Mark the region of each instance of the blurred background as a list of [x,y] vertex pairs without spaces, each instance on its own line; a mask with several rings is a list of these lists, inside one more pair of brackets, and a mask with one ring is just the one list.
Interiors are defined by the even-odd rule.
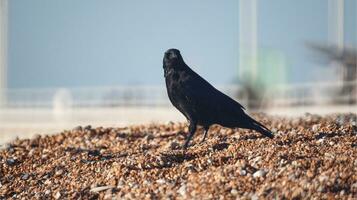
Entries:
[[50,1],[46,0],[0,0],[0,144],[17,137],[29,137],[34,134],[49,134],[80,125],[105,126],[125,126],[131,124],[176,121],[185,121],[184,117],[172,107],[167,97],[162,66],[163,52],[170,48],[179,48],[187,64],[212,84],[240,102],[246,107],[248,112],[264,112],[274,115],[297,116],[305,113],[322,114],[348,112],[357,113],[357,0],[303,0],[297,1],[275,0],[228,0],[224,1],[208,0],[183,0],[174,2],[162,0],[143,1],[135,0],[75,0]]

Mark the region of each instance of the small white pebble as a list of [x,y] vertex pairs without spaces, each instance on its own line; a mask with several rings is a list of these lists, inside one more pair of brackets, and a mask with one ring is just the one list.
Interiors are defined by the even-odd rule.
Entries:
[[251,197],[251,200],[259,200],[259,197],[255,194],[254,193]]
[[49,180],[51,179],[48,179],[43,183],[47,185],[53,184],[51,183],[53,182]]
[[324,182],[328,180],[328,177],[324,175],[320,175],[318,179],[320,182]]
[[312,126],[312,131],[317,132],[319,128],[320,125],[318,124],[316,124]]
[[63,174],[63,170],[61,169],[55,172],[57,173],[54,174],[58,175],[62,175]]
[[293,166],[298,166],[298,162],[294,160],[292,163]]
[[323,137],[322,139],[317,140],[317,143],[323,143],[324,141]]
[[99,187],[95,187],[90,190],[90,192],[98,192],[110,189],[114,188],[114,186],[103,186]]
[[255,158],[254,157],[253,162],[257,163],[255,162],[259,162],[263,159],[261,158],[263,157],[259,156]]
[[238,192],[237,190],[233,188],[230,192],[232,192],[230,193],[235,196],[239,193]]
[[256,171],[253,175],[254,178],[263,177],[267,174],[267,172],[263,170],[260,170]]
[[55,194],[54,198],[56,199],[59,199],[61,196],[60,192],[59,191]]
[[345,190],[341,190],[340,193],[341,196],[345,194]]
[[240,175],[243,176],[247,175],[247,171],[243,169],[239,171]]
[[163,179],[159,179],[155,181],[160,184],[165,184],[167,182]]
[[177,192],[181,195],[184,196],[186,196],[186,185],[185,184],[181,185],[181,186],[178,190]]
[[319,186],[317,189],[318,192],[323,192],[325,190],[324,186]]

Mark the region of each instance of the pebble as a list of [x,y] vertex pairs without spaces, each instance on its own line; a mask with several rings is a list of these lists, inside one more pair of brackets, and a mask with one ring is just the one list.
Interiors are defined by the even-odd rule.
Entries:
[[29,178],[29,174],[27,173],[26,173],[22,175],[21,178],[23,180],[27,180]]
[[337,116],[336,123],[338,123],[339,125],[343,125],[345,122],[345,117],[343,116],[339,116],[338,118]]
[[84,130],[91,130],[92,129],[91,125],[88,125],[84,127]]
[[90,192],[95,192],[93,193],[99,192],[110,189],[114,188],[114,186],[102,186],[98,187],[94,187],[90,189]]
[[234,188],[232,189],[231,189],[230,193],[235,196],[238,194],[238,190]]
[[108,189],[105,194],[103,198],[104,199],[113,199],[112,196],[113,198],[112,190],[110,190]]
[[64,171],[61,169],[59,170],[57,170],[55,174],[55,175],[59,176],[63,174]]
[[254,179],[255,178],[262,177],[266,177],[264,176],[268,173],[264,170],[259,170],[257,171],[253,174]]
[[54,196],[55,199],[60,199],[61,195],[61,193],[59,191],[57,192],[56,193]]
[[254,164],[258,164],[262,159],[262,158],[263,157],[259,156],[257,157],[252,160]]
[[53,182],[49,179],[45,180],[44,184],[49,185],[53,184],[51,183]]
[[301,188],[296,189],[292,194],[291,197],[293,199],[301,199],[301,198],[303,191]]
[[324,140],[326,139],[322,138],[318,140],[317,139],[317,143],[319,143],[319,144],[324,142]]
[[239,172],[240,175],[243,176],[247,175],[247,171],[243,169],[242,168]]
[[317,189],[318,192],[324,192],[325,191],[325,187],[322,185],[320,185]]
[[74,128],[73,127],[73,131],[82,131],[83,130],[82,126],[78,126]]
[[155,181],[159,184],[165,184],[167,182],[163,179],[159,179]]
[[192,163],[190,163],[186,165],[186,167],[189,171],[194,172],[196,172],[197,171],[195,167]]
[[180,188],[179,188],[177,192],[182,196],[185,197],[186,195],[186,185],[184,184],[182,184]]
[[350,186],[352,187],[350,188],[354,188],[357,189],[357,182],[356,182]]
[[145,138],[147,141],[153,140],[155,138],[153,134],[152,133],[148,133]]
[[16,164],[16,160],[12,158],[10,158],[6,160],[7,165],[12,166],[14,166]]
[[170,143],[170,149],[173,150],[180,149],[180,147],[181,147],[179,143],[175,141],[174,141]]
[[318,180],[321,182],[326,182],[328,179],[328,177],[324,175],[322,175],[318,177]]
[[315,132],[317,132],[319,130],[320,124],[314,124],[312,127],[312,131]]
[[251,197],[251,200],[259,200],[259,198],[257,194],[253,194]]

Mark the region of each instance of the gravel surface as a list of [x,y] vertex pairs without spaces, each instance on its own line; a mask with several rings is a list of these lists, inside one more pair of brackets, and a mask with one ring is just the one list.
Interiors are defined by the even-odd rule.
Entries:
[[287,118],[257,114],[255,118],[262,122],[274,132],[276,136],[273,140],[262,138],[257,132],[241,129],[229,129],[218,126],[211,127],[206,143],[199,143],[202,137],[202,129],[197,132],[190,148],[185,152],[179,148],[185,138],[187,130],[187,123],[152,124],[119,128],[107,128],[77,127],[72,130],[49,136],[38,136],[32,139],[16,140],[0,151],[0,199],[14,198],[35,199],[87,199],[91,198],[110,199],[114,198],[127,199],[269,199],[277,198],[303,199],[357,199],[357,139],[356,114],[346,114],[323,116],[307,114],[300,118]]

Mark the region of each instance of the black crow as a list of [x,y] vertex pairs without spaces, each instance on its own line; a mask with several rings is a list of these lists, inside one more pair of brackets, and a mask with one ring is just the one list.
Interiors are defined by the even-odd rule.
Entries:
[[186,149],[196,130],[196,126],[199,125],[203,126],[204,130],[204,135],[201,143],[205,141],[209,127],[214,124],[218,124],[225,127],[233,128],[237,127],[255,130],[270,138],[274,137],[269,129],[249,116],[244,111],[244,107],[237,102],[218,90],[191,69],[184,61],[178,49],[170,49],[165,52],[163,60],[163,65],[167,91],[171,103],[185,116],[189,122],[189,134],[183,147]]

